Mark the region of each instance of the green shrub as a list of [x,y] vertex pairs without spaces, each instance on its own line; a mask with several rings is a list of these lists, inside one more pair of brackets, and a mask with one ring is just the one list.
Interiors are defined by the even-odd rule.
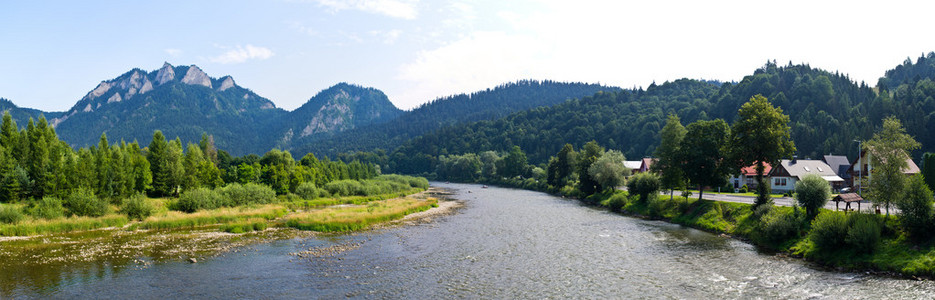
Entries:
[[46,196],[41,199],[33,202],[27,210],[28,214],[36,218],[49,219],[54,219],[63,217],[65,213],[62,201],[58,198],[49,196]]
[[[650,217],[655,218],[659,218],[664,216],[666,208],[669,207],[668,198],[660,199],[654,194],[649,194],[646,200],[640,200],[647,204],[648,209]],[[643,199],[642,195],[638,199]]]
[[812,219],[817,215],[819,210],[826,204],[831,194],[831,188],[827,181],[820,176],[815,174],[810,174],[802,177],[802,179],[795,183],[795,191],[794,196],[799,205],[800,205],[806,209],[808,218]]
[[344,196],[359,195],[363,195],[364,192],[361,183],[355,180],[338,180],[340,181],[335,181],[325,184],[323,188],[328,191],[331,195],[336,196]]
[[624,193],[617,193],[601,202],[601,205],[609,208],[611,211],[618,212],[627,204],[627,195]]
[[268,186],[259,184],[252,183],[248,183],[243,186],[245,191],[244,199],[238,200],[248,204],[267,204],[272,202],[275,198],[276,194],[273,189]]
[[901,215],[899,219],[900,225],[910,238],[916,241],[922,241],[932,236],[932,232],[935,227],[933,223],[933,193],[926,185],[922,177],[916,174],[909,181],[904,196],[895,202],[897,208],[901,211]]
[[296,189],[295,194],[306,200],[311,200],[319,197],[319,190],[314,183],[306,182],[299,185]]
[[627,185],[628,191],[632,194],[636,194],[640,196],[640,201],[643,202],[647,201],[650,195],[658,194],[661,187],[660,177],[654,173],[646,172],[640,173],[633,176],[628,180]]
[[740,193],[747,193],[749,190],[748,186],[745,183],[739,190]]
[[63,204],[68,210],[72,214],[80,216],[99,217],[108,213],[110,209],[108,202],[97,197],[91,190],[80,188],[71,193],[65,200]]
[[847,235],[847,220],[843,214],[839,212],[826,211],[819,214],[812,222],[809,234],[809,238],[819,250],[826,251],[832,251],[841,247],[845,244],[845,239]]
[[125,213],[129,218],[134,219],[142,220],[152,215],[155,210],[155,206],[142,194],[136,194],[127,199],[123,201],[121,208],[121,212]]
[[174,209],[184,212],[191,213],[201,209],[214,209],[220,207],[219,205],[223,200],[219,193],[213,190],[205,188],[198,188],[184,192],[176,203]]
[[852,213],[847,219],[847,234],[845,238],[845,243],[859,253],[871,253],[875,250],[881,239],[881,229],[880,220],[876,215],[857,213]]
[[414,188],[427,189],[429,186],[428,180],[423,177],[417,177],[401,175],[393,174],[387,175],[381,175],[375,178],[377,180],[383,180],[394,181],[406,184]]
[[791,212],[786,212],[781,209],[772,209],[760,219],[759,227],[760,229],[760,237],[766,241],[777,245],[794,238],[798,237],[800,226],[803,221],[795,211]]
[[10,205],[0,205],[0,223],[9,224],[15,224],[20,222],[24,217],[22,211],[17,207]]
[[581,194],[579,192],[574,186],[570,185],[566,185],[561,188],[560,193],[562,195],[568,197],[577,197]]
[[231,206],[238,206],[256,204],[267,204],[272,202],[276,197],[276,192],[268,186],[254,183],[248,183],[244,185],[234,183],[218,189],[215,191],[221,196],[221,200],[216,207]]

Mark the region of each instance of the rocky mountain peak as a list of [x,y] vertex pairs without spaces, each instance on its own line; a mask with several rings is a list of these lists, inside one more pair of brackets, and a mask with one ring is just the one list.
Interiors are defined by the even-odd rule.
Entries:
[[182,80],[183,83],[194,85],[201,85],[210,88],[212,87],[211,80],[209,76],[198,67],[192,64],[188,70]]
[[175,76],[175,72],[173,66],[167,62],[165,62],[162,68],[157,71],[157,74],[155,79],[158,85],[161,85],[169,81],[174,80]]
[[225,76],[222,81],[218,89],[219,91],[223,91],[230,88],[235,86],[236,84],[231,76]]

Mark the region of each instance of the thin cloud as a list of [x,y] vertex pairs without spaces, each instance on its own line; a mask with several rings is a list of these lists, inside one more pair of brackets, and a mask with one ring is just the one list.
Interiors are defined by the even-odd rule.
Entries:
[[173,57],[178,57],[183,51],[180,49],[172,48],[168,48],[164,50],[167,54]]
[[220,55],[208,59],[212,62],[226,64],[242,63],[252,59],[263,60],[270,58],[274,55],[273,51],[268,48],[254,46],[249,44],[245,46],[239,46],[235,49],[232,49]]
[[418,14],[416,7],[418,0],[317,0],[318,4],[329,9],[333,12],[352,9],[386,16],[395,18],[411,20],[416,18]]

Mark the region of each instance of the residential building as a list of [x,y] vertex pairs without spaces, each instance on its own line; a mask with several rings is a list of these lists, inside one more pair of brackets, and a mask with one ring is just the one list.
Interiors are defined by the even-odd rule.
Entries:
[[833,191],[839,191],[845,184],[844,180],[837,175],[828,164],[820,160],[801,160],[794,159],[790,160],[781,160],[780,164],[773,168],[769,174],[771,189],[774,193],[784,193],[794,190],[796,182],[806,175],[813,174],[818,175],[829,182]]
[[638,171],[638,172],[642,173],[643,172],[648,172],[651,170],[652,164],[656,162],[657,159],[653,158],[643,158],[641,161],[641,165]]
[[822,160],[831,167],[835,174],[845,180],[845,184],[849,184],[851,175],[847,172],[850,167],[850,162],[846,156],[838,155],[828,155],[824,155]]
[[[869,183],[872,178],[873,167],[871,161],[872,152],[868,153],[866,150],[862,150],[858,158],[852,163],[851,163],[847,172],[850,176],[851,185],[858,188]],[[919,167],[907,155],[906,160],[907,166],[902,172],[907,175],[913,175],[921,172]]]
[[634,174],[638,173],[641,167],[642,163],[642,161],[624,161],[624,166],[631,171],[631,174]]
[[[735,189],[739,189],[744,185],[748,186],[748,190],[755,190],[759,184],[756,181],[756,165],[746,167],[742,168],[739,175],[735,175],[730,178],[729,181]],[[764,177],[768,176],[768,175],[772,169],[771,165],[765,162],[764,167]]]

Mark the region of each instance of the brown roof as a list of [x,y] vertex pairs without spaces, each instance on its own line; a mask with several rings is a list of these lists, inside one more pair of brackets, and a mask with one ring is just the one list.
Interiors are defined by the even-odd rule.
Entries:
[[844,193],[834,197],[832,201],[839,202],[837,201],[852,202],[856,202],[864,200],[861,196],[856,193]]

